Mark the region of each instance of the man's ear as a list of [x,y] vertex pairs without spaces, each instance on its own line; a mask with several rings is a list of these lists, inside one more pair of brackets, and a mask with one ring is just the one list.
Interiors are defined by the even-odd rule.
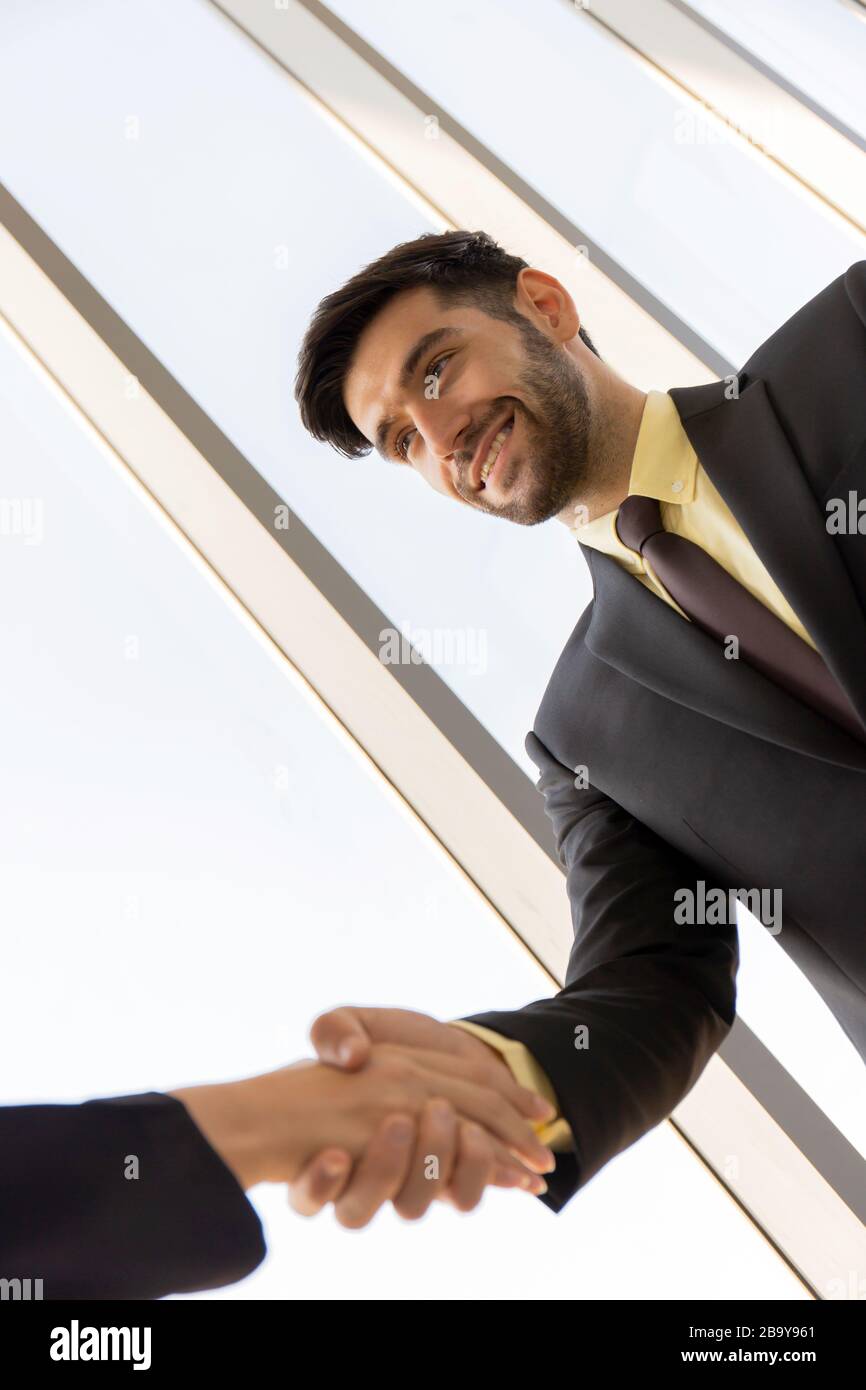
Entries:
[[575,304],[569,292],[555,277],[544,271],[531,267],[525,267],[518,273],[516,307],[529,316],[536,325],[557,342],[568,342],[577,335],[580,327],[580,318]]

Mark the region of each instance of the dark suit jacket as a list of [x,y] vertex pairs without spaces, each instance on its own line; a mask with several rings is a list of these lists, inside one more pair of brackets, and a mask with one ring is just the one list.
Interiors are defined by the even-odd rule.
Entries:
[[[471,1020],[523,1041],[547,1072],[574,1135],[574,1152],[561,1156],[543,1201],[556,1211],[608,1161],[672,1112],[733,1026],[738,955],[736,925],[676,925],[673,894],[688,887],[782,890],[782,927],[774,939],[800,966],[866,1059],[866,747],[741,660],[726,660],[721,647],[603,554],[583,546],[595,592],[557,662],[526,742],[554,831],[572,910],[574,942],[563,991],[518,1011],[475,1014]],[[738,376],[738,398],[729,398],[725,382],[669,391],[699,460],[866,722],[866,535],[828,532],[828,499],[866,496],[866,261],[857,263],[805,306],[754,353]],[[588,1024],[588,1049],[575,1048],[574,1029]],[[575,768],[586,766],[589,786],[575,787]]]
[[[233,1174],[204,1138],[179,1100],[162,1094],[152,1093],[75,1104],[0,1107],[0,1279],[41,1280],[44,1299],[144,1299],[226,1285],[248,1274],[264,1257],[265,1245],[259,1219]],[[130,1154],[138,1158],[138,1178],[126,1178]]]

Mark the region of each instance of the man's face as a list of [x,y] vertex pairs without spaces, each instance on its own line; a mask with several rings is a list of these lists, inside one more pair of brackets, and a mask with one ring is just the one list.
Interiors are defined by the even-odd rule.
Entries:
[[[574,357],[524,316],[520,326],[489,316],[479,308],[441,306],[434,291],[424,288],[397,294],[362,333],[344,385],[344,402],[354,423],[391,463],[412,467],[437,491],[467,505],[523,525],[535,525],[563,512],[579,495],[589,473],[590,401],[584,376]],[[500,430],[508,430],[491,470],[485,469]]]

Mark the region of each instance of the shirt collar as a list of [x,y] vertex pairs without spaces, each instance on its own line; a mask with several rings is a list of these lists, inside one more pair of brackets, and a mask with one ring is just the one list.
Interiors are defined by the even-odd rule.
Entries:
[[[681,506],[694,501],[697,475],[697,457],[684,429],[672,397],[666,392],[652,390],[647,394],[632,461],[628,493],[652,497],[662,502]],[[582,543],[611,553],[627,549],[618,541],[615,524],[617,508],[573,530],[575,537]]]

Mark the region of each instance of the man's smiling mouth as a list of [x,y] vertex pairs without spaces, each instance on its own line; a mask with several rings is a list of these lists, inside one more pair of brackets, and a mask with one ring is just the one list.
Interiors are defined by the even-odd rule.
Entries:
[[484,487],[504,445],[513,428],[514,420],[513,416],[500,430],[494,438],[492,442],[480,471],[480,486]]

